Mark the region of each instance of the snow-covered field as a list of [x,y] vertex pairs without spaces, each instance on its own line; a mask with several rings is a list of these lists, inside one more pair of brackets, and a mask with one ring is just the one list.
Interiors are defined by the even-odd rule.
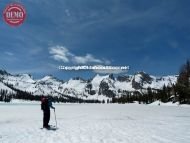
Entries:
[[[42,126],[42,112],[39,104],[0,104],[0,143],[189,143],[190,139],[190,107],[166,106],[152,106],[132,104],[119,105],[117,104],[68,104],[56,105],[55,104],[58,124],[58,130],[54,131],[49,131],[44,129],[40,129]],[[55,125],[55,120],[52,111],[50,124]]]

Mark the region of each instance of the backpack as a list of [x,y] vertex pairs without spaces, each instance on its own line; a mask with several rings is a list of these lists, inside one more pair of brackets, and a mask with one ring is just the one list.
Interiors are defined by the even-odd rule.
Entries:
[[47,110],[48,100],[47,98],[43,97],[41,101],[41,110]]

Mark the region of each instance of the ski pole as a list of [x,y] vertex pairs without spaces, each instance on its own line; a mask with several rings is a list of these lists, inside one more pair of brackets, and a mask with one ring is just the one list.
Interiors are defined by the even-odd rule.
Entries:
[[56,125],[56,129],[57,127],[57,122],[55,110],[54,108],[54,113]]

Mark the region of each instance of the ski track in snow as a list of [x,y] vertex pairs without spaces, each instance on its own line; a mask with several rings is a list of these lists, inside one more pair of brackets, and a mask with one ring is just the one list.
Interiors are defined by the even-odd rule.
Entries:
[[[0,143],[71,143],[140,143],[189,143],[190,137],[190,107],[177,107],[155,106],[151,106],[131,104],[120,105],[116,104],[71,104],[55,105],[58,124],[58,128],[56,131],[41,129],[42,125],[42,112],[40,109],[40,105],[10,105],[2,104],[0,107],[0,112],[1,116],[0,121]],[[54,113],[52,109],[51,114],[51,119],[50,124],[55,125]]]

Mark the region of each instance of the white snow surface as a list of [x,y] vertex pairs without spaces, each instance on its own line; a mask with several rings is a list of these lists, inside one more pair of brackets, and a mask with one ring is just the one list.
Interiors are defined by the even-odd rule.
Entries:
[[[0,111],[1,115],[0,122],[0,143],[140,143],[189,143],[190,137],[190,108],[186,107],[170,106],[171,107],[161,106],[150,106],[134,104],[70,104],[54,105],[56,108],[56,112],[58,127],[56,131],[41,129],[42,123],[42,112],[40,109],[40,104],[27,104],[23,105],[15,104],[4,104],[0,104]],[[55,125],[54,115],[51,110],[51,119],[50,124]]]
[[122,82],[116,81],[115,84],[116,89],[119,90],[119,89],[129,91],[135,91],[134,87],[133,89],[132,86],[132,82]]

